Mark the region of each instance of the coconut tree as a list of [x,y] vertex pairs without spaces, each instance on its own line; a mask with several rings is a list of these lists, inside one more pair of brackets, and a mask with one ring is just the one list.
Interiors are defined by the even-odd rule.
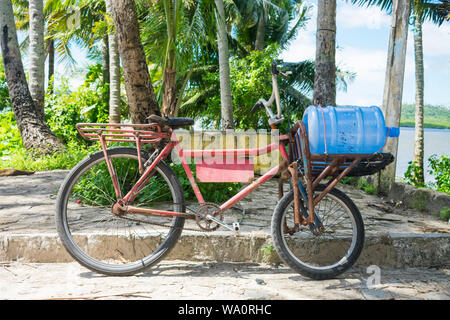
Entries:
[[23,145],[27,148],[32,149],[40,153],[48,153],[63,148],[63,144],[51,131],[44,121],[42,115],[36,107],[31,95],[26,79],[18,43],[13,11],[11,0],[5,0],[0,2],[0,29],[2,33],[1,40],[1,46],[4,65],[4,69],[11,102],[18,128],[21,134]]
[[237,38],[241,45],[254,50],[262,51],[268,43],[277,43],[283,48],[295,37],[297,32],[305,23],[309,19],[305,19],[309,7],[304,5],[304,1],[298,0],[254,0],[250,1],[244,0],[233,0],[234,6],[233,10],[234,22]]
[[216,9],[217,33],[217,38],[219,58],[220,87],[221,105],[222,116],[221,119],[222,125],[221,123],[222,130],[234,129],[233,116],[233,110],[230,80],[229,50],[228,43],[228,36],[226,24],[224,4],[223,0],[215,0]]
[[[37,18],[41,19],[41,14],[36,15],[36,10],[31,1],[23,0],[12,0],[17,29],[25,33],[25,36],[19,46],[23,50],[29,49],[32,68],[37,70],[30,70],[30,82],[35,83],[34,79],[37,71],[40,79],[42,79],[44,64],[39,61],[33,61],[38,56],[33,53],[42,48],[42,44],[36,45],[36,40],[42,41],[41,35],[36,39],[36,29],[44,28],[44,32],[45,58],[48,54],[48,91],[53,93],[53,78],[56,60],[57,55],[61,61],[65,61],[72,65],[75,61],[70,52],[69,40],[67,28],[67,18],[73,16],[73,12],[70,9],[74,7],[78,0],[68,0],[64,1],[58,0],[46,0],[43,4],[43,22],[31,22]],[[38,86],[42,87],[45,81],[39,81]],[[30,36],[33,32],[33,42],[30,41]],[[29,10],[33,10],[34,14],[29,14]],[[40,88],[38,93],[42,94],[42,89]],[[30,25],[34,28],[30,31]],[[64,29],[63,37],[61,32]]]
[[204,12],[212,6],[207,2],[188,0],[166,0],[150,4],[148,0],[141,0],[137,2],[139,15],[144,17],[141,22],[143,43],[147,59],[153,63],[152,70],[162,70],[162,77],[157,95],[162,104],[161,113],[167,116],[176,116],[186,88],[193,71],[201,64],[203,49],[209,40],[207,35],[211,33],[204,23]]
[[29,57],[30,59],[29,72],[30,92],[36,107],[43,118],[44,113],[45,77],[44,63],[46,58],[44,48],[44,23],[43,0],[29,0],[29,22],[30,26],[29,30],[30,46],[30,50]]
[[[121,81],[120,62],[120,58],[118,49],[117,38],[115,32],[114,26],[112,24],[109,28],[108,37],[107,35],[108,43],[108,54],[107,52],[108,60],[107,65],[108,63],[109,77],[110,90],[109,111],[109,123],[120,123],[121,117],[121,95],[120,91]],[[108,15],[112,17],[112,0],[106,0],[106,10]]]
[[336,105],[336,67],[335,62],[336,40],[336,0],[318,0],[317,30],[316,35],[316,47],[315,70],[314,92],[313,99],[313,104],[321,106]]
[[145,54],[140,36],[140,28],[137,15],[136,6],[134,0],[122,0],[120,1],[112,1],[112,15],[116,32],[120,56],[122,60],[126,91],[131,117],[132,123],[145,123],[148,116],[152,114],[161,115],[160,111],[148,70]]
[[[411,16],[413,25],[414,43],[415,68],[416,82],[416,96],[415,119],[415,134],[414,157],[414,163],[417,168],[414,172],[415,176],[414,179],[417,185],[424,185],[424,73],[423,52],[422,29],[422,24],[426,21],[431,21],[440,26],[446,20],[450,19],[450,1],[443,0],[439,3],[426,0],[415,0],[411,2]],[[351,2],[355,4],[369,6],[378,6],[383,10],[390,12],[392,10],[393,0],[352,0]]]

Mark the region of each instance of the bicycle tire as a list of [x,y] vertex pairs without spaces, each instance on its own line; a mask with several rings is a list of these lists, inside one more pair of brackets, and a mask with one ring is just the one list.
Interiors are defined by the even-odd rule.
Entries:
[[[110,276],[129,276],[143,271],[151,267],[156,264],[170,252],[176,244],[181,234],[185,219],[181,217],[174,217],[171,221],[171,227],[168,229],[166,238],[148,255],[134,262],[118,264],[107,263],[91,256],[94,255],[86,248],[84,243],[80,244],[74,239],[78,236],[72,234],[68,221],[68,214],[69,198],[77,182],[82,180],[86,172],[97,164],[101,164],[106,161],[102,150],[89,156],[76,165],[71,171],[62,183],[57,197],[56,208],[56,223],[57,231],[64,247],[71,256],[83,266],[93,271]],[[174,211],[181,212],[185,212],[185,203],[184,194],[178,179],[169,166],[162,161],[159,161],[155,168],[155,173],[161,175],[167,183],[171,193]],[[112,159],[134,159],[137,163],[137,152],[136,148],[120,147],[107,149],[108,156]],[[146,242],[145,238],[138,238],[139,234],[130,232],[129,237],[130,243],[134,240],[133,249],[137,251],[137,240]],[[149,154],[145,151],[141,151],[143,163],[149,158]],[[117,237],[121,242],[121,246],[124,238],[118,231]],[[146,229],[146,226],[141,227],[139,222],[133,227]],[[91,206],[87,206],[86,212],[91,210]],[[69,205],[74,206],[73,201]],[[119,240],[117,242],[119,246]]]
[[[306,277],[317,280],[321,280],[334,278],[349,269],[356,261],[360,255],[364,245],[364,224],[360,213],[358,209],[351,199],[345,194],[334,187],[319,203],[331,199],[343,208],[351,221],[352,231],[351,242],[347,250],[336,247],[340,242],[342,245],[349,242],[348,235],[348,230],[341,231],[344,235],[326,236],[314,235],[309,227],[301,227],[304,233],[303,237],[297,233],[292,235],[284,232],[284,220],[288,213],[292,216],[292,220],[291,224],[293,224],[293,211],[292,206],[294,200],[293,189],[280,200],[275,209],[272,219],[272,238],[274,246],[279,256],[287,265],[300,274]],[[330,263],[326,266],[315,264],[310,261],[302,261],[308,258],[299,259],[303,251],[310,253],[308,255],[317,254],[317,260],[324,264]],[[318,209],[315,212],[323,222],[328,222],[329,217],[324,218],[320,213]],[[323,191],[326,185],[318,185],[315,191]],[[323,241],[317,244],[318,240],[321,236]],[[325,230],[330,227],[324,223]],[[342,258],[339,254],[345,252],[345,254]],[[337,240],[334,244],[329,240]],[[330,204],[329,209],[334,209]],[[329,229],[331,234],[334,231]],[[333,262],[325,262],[329,260]]]

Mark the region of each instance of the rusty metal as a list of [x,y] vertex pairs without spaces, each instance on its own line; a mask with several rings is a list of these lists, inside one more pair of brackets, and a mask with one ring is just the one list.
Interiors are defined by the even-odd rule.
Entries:
[[163,210],[148,208],[129,206],[123,206],[118,209],[129,215],[141,215],[148,216],[169,217],[179,217],[187,219],[193,219],[196,218],[189,214],[180,212],[171,211]]
[[297,162],[294,162],[289,165],[288,169],[291,174],[291,178],[293,191],[294,195],[294,224],[297,225],[302,223],[303,222],[303,218],[299,208],[300,202],[300,192],[298,186],[299,181],[298,176],[298,166]]
[[[295,126],[291,129],[289,142],[291,161],[298,161],[301,165],[298,171],[299,175],[304,178],[308,200],[307,201],[307,209],[309,213],[307,218],[302,221],[303,226],[314,222],[314,207],[335,187],[338,182],[350,172],[360,163],[362,159],[370,159],[374,157],[374,154],[314,154],[310,153],[309,143],[307,131],[305,125],[302,121],[298,121]],[[332,177],[327,186],[318,196],[314,197],[314,191],[320,182],[328,177]],[[297,188],[293,186],[294,190],[294,202],[298,202],[295,198],[295,192]],[[294,217],[295,223],[299,219]]]
[[361,158],[356,158],[349,167],[347,167],[344,171],[331,181],[322,193],[314,199],[314,206],[317,205],[324,196],[331,191],[342,178],[346,176],[349,171],[361,161]]
[[141,143],[156,143],[166,138],[170,138],[170,132],[163,131],[160,125],[155,123],[145,124],[116,124],[94,123],[78,123],[76,127],[81,136],[86,140],[91,141],[99,141],[99,133],[108,142],[129,142],[136,143],[136,133],[139,135]]

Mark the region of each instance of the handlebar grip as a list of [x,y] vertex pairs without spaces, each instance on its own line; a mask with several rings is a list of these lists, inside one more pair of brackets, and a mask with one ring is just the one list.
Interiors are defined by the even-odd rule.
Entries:
[[278,75],[279,73],[277,66],[277,63],[278,62],[274,61],[272,63],[272,74],[274,75]]

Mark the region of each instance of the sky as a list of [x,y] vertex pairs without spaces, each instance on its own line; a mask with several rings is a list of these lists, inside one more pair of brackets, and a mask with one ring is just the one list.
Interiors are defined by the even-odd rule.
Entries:
[[[352,5],[343,0],[337,0],[336,35],[336,62],[339,68],[357,73],[354,81],[348,85],[347,92],[337,92],[337,105],[369,106],[382,104],[391,16],[376,7],[369,8]],[[425,103],[450,107],[450,22],[445,22],[439,27],[429,22],[424,22],[423,29],[424,69],[425,77]],[[315,42],[317,11],[317,1],[305,1],[311,6],[310,19],[304,29],[300,31],[296,39],[281,57],[286,61],[294,62],[309,59],[315,59]],[[413,34],[410,27],[408,34],[408,42],[403,95],[403,103],[415,104],[415,97],[414,45]]]

